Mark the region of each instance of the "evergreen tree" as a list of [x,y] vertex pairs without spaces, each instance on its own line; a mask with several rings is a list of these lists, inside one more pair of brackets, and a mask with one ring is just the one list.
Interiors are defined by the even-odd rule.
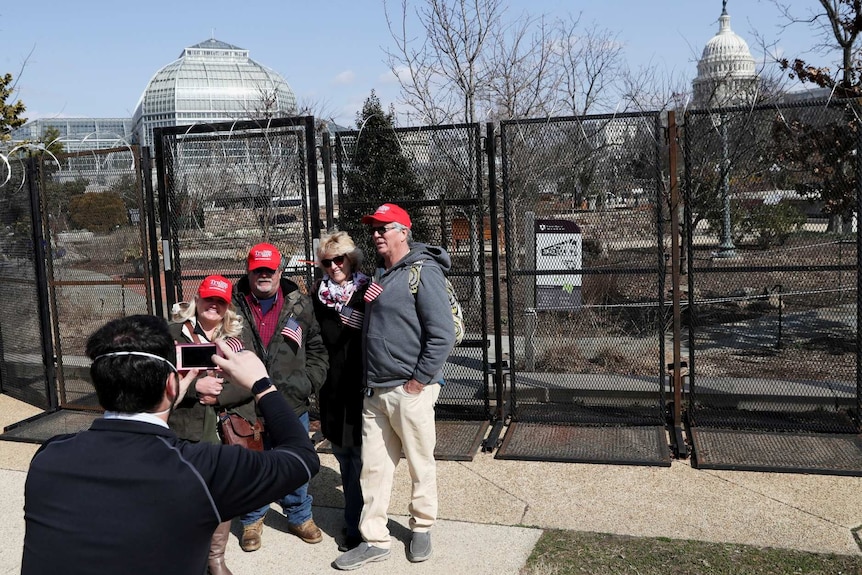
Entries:
[[14,89],[13,78],[11,74],[6,74],[0,77],[0,142],[10,139],[9,133],[13,129],[19,127],[25,123],[27,119],[20,116],[25,112],[25,106],[19,99],[17,102],[7,103],[7,100],[12,96]]
[[407,210],[411,215],[413,236],[416,241],[431,241],[430,227],[414,203],[425,199],[426,195],[408,158],[404,157],[398,135],[394,128],[393,114],[384,112],[377,94],[372,90],[361,111],[355,116],[358,133],[353,150],[349,150],[349,166],[345,173],[345,189],[339,217],[341,229],[350,232],[352,237],[369,257],[375,253],[369,235],[360,222],[362,215],[371,213],[381,204],[389,202],[398,204]]

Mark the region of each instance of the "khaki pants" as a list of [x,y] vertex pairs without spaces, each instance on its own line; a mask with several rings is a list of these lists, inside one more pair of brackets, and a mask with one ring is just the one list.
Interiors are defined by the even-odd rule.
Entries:
[[429,531],[436,518],[438,505],[435,459],[436,430],[434,419],[434,406],[440,394],[440,384],[426,385],[421,393],[413,395],[407,393],[402,386],[390,388],[375,388],[373,396],[365,398],[363,412],[362,469],[360,480],[364,503],[360,521],[360,531],[369,545],[387,549],[392,545],[387,525],[389,505],[395,472],[402,450],[407,461],[412,482],[412,495],[409,510],[411,531]]

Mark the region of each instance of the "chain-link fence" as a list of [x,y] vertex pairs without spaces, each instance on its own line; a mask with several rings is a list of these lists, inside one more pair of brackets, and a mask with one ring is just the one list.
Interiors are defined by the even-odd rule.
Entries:
[[416,128],[391,128],[341,132],[337,133],[335,154],[338,179],[338,228],[348,232],[366,256],[365,270],[370,276],[375,268],[376,252],[367,228],[359,223],[362,215],[373,213],[381,203],[395,202],[410,213],[414,241],[440,246],[447,250],[452,259],[452,267],[448,274],[463,310],[466,334],[465,341],[455,349],[444,369],[445,384],[437,408],[438,417],[489,418],[489,397],[488,284],[486,230],[490,224],[486,216],[482,177],[484,165],[479,124]]
[[514,419],[555,423],[647,425],[664,422],[664,364],[665,334],[663,226],[667,209],[661,195],[660,148],[663,138],[657,113],[502,122],[501,135],[508,321],[507,329],[511,356],[510,380]]
[[312,118],[286,118],[263,122],[241,122],[158,129],[155,134],[163,240],[168,241],[165,264],[168,304],[191,298],[203,277],[217,273],[235,280],[245,273],[245,260],[250,248],[260,242],[270,242],[279,247],[285,262],[285,275],[307,290],[312,280],[312,240],[319,232],[317,176]]
[[0,332],[0,389],[6,394],[44,409],[55,406],[57,400],[54,386],[53,361],[44,266],[41,262],[42,233],[38,191],[38,161],[35,157],[26,158],[22,156],[12,156],[0,169],[0,222],[4,232],[0,237]]
[[146,227],[147,216],[143,200],[139,148],[121,147],[112,149],[43,156],[41,186],[43,223],[50,250],[46,250],[46,256],[60,406],[99,408],[89,376],[89,361],[85,356],[85,342],[90,334],[110,320],[131,315],[153,313]]
[[856,219],[859,202],[858,150],[861,137],[857,106],[841,102],[817,102],[799,106],[773,106],[688,112],[685,122],[686,255],[689,299],[684,319],[687,326],[691,373],[689,416],[697,425],[752,429],[854,432],[859,400],[857,306],[858,259]]
[[[366,254],[364,272],[373,273],[375,251],[360,218],[388,200],[406,208],[414,221],[414,239],[446,248],[454,263],[449,275],[464,310],[467,338],[448,359],[438,414],[444,421],[489,419],[507,400],[515,423],[659,428],[656,453],[661,454],[673,343],[670,291],[666,141],[659,113],[511,121],[500,124],[498,158],[476,125],[376,129],[372,127],[335,134],[338,199],[327,198],[338,228],[349,232]],[[685,214],[682,243],[681,381],[690,385],[684,406],[693,425],[762,431],[857,432],[860,396],[858,319],[860,172],[858,108],[850,102],[688,111],[683,129]],[[3,391],[39,406],[93,405],[82,345],[91,331],[112,317],[153,311],[151,300],[163,278],[169,304],[191,296],[202,278],[214,272],[236,279],[244,273],[247,249],[260,241],[274,242],[285,256],[288,276],[307,287],[313,279],[313,243],[321,230],[314,119],[291,119],[158,129],[156,135],[161,237],[140,193],[144,176],[135,148],[18,159],[3,166],[0,191],[0,385]],[[492,377],[505,364],[509,372],[506,393],[491,394]],[[502,286],[489,281],[495,264],[506,260]],[[494,229],[502,231],[497,243],[489,241]],[[640,442],[615,436],[607,441]]]

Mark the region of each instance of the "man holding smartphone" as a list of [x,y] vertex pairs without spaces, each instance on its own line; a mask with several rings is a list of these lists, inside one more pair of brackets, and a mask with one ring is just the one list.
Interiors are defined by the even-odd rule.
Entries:
[[91,376],[100,404],[107,412],[85,432],[54,437],[41,446],[31,462],[25,486],[25,533],[21,575],[111,573],[198,575],[206,572],[211,536],[218,523],[264,504],[309,480],[319,469],[319,458],[302,424],[268,377],[263,363],[251,352],[235,352],[220,342],[221,355],[211,358],[235,384],[251,392],[266,421],[270,439],[276,449],[260,452],[229,446],[181,441],[167,425],[168,417],[199,371],[193,369],[182,379],[174,366],[176,349],[165,319],[140,315],[113,320],[95,332],[87,341],[86,352],[92,361]]
[[[275,385],[287,400],[307,430],[309,422],[308,410],[311,396],[319,391],[325,381],[329,360],[313,310],[312,300],[301,292],[297,284],[282,276],[283,271],[281,254],[273,244],[260,243],[250,249],[247,259],[247,274],[238,280],[233,291],[233,303],[249,329],[243,332],[243,338],[250,334],[251,341],[244,341],[245,349],[252,349],[263,361]],[[288,531],[309,544],[319,543],[324,537],[312,518],[312,499],[305,484],[277,499],[288,521]],[[244,551],[254,551],[260,548],[264,520],[269,504],[240,518],[244,528],[240,543]]]

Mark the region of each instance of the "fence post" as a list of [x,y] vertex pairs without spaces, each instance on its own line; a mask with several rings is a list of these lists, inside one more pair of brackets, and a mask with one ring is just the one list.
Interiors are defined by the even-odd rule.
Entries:
[[162,254],[164,264],[165,310],[169,312],[180,294],[176,294],[175,277],[173,267],[173,254],[174,239],[171,232],[169,207],[170,205],[166,183],[167,169],[164,152],[164,137],[162,133],[163,128],[154,128],[153,136],[156,158],[161,159],[157,163],[158,193]]
[[332,178],[331,139],[329,130],[327,127],[322,134],[322,141],[321,156],[323,167],[324,186],[325,194],[326,224],[327,229],[332,229],[334,225],[334,212],[333,191]]
[[671,217],[671,231],[672,293],[673,327],[673,409],[674,443],[677,457],[683,458],[687,456],[687,450],[682,431],[682,397],[681,350],[680,261],[681,254],[680,249],[679,207],[680,198],[677,174],[678,165],[677,156],[677,126],[674,111],[669,111],[668,116],[668,130],[667,139],[669,150],[669,178],[671,197],[670,213]]
[[56,386],[56,375],[49,306],[46,247],[42,218],[40,196],[40,188],[39,157],[29,157],[26,164],[26,177],[30,203],[33,250],[33,260],[36,283],[40,332],[42,343],[42,357],[46,379],[46,394],[50,411],[59,407],[58,396]]
[[[499,231],[497,227],[498,212],[497,208],[496,157],[495,135],[493,122],[486,125],[486,148],[488,163],[489,217],[490,221],[492,282],[492,299],[494,342],[494,379],[496,407],[493,415],[494,425],[488,437],[483,444],[483,451],[492,451],[497,445],[506,415],[504,407],[504,390],[502,332],[502,318],[500,284],[500,266]],[[509,334],[509,345],[511,348],[511,334]]]
[[144,212],[145,216],[150,270],[149,275],[151,284],[148,288],[152,292],[154,314],[162,316],[166,315],[162,299],[162,277],[159,260],[159,246],[156,225],[157,219],[155,205],[155,196],[152,179],[152,164],[151,149],[143,146],[140,153],[140,164],[144,190]]
[[536,265],[535,242],[535,212],[527,211],[524,217],[524,236],[525,240],[524,251],[524,267],[534,270],[534,274],[526,276],[531,285],[527,285],[524,311],[525,317],[525,332],[524,351],[526,372],[535,371],[535,352],[534,335],[537,328],[537,315],[535,307],[535,287],[536,283],[535,270]]
[[[858,217],[862,212],[862,154],[858,153],[862,144],[862,132],[858,128],[858,119],[857,124],[856,152],[855,157],[856,161],[855,172],[856,194],[855,203],[857,219],[857,227],[855,232],[856,248],[856,350],[856,415],[855,420],[857,433],[862,427],[860,420],[862,414],[862,336],[860,336],[859,326],[862,325],[862,306],[859,301],[862,290],[862,235],[858,227]],[[854,119],[859,117],[859,106],[853,104]]]

